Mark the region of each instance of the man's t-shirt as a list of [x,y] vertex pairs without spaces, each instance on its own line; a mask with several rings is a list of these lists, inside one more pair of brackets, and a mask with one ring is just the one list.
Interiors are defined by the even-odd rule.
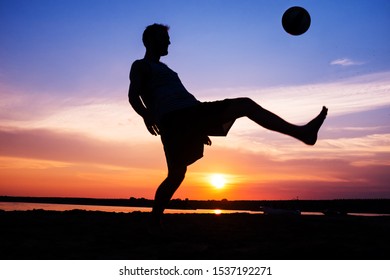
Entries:
[[189,93],[182,83],[177,73],[172,70],[166,65],[160,62],[158,63],[145,60],[142,60],[147,63],[151,70],[151,74],[148,79],[146,92],[142,93],[141,97],[146,106],[154,115],[157,121],[161,121],[162,117],[168,113],[178,110],[193,106],[200,103],[191,93]]

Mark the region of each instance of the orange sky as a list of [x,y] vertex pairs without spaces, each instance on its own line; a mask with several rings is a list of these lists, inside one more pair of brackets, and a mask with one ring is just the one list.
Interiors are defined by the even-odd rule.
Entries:
[[[1,195],[128,198],[132,196],[137,197],[153,198],[156,187],[165,178],[166,172],[164,156],[159,137],[149,135],[140,119],[124,101],[99,104],[98,100],[93,105],[73,106],[26,121],[3,122],[0,131],[0,159]],[[343,133],[338,132],[340,119],[337,113],[332,117],[332,107],[330,107],[330,115],[320,133],[320,139],[314,147],[307,146],[291,138],[258,127],[245,119],[238,120],[227,137],[212,137],[213,145],[205,148],[205,157],[189,167],[186,179],[175,196],[176,198],[203,199],[290,199],[367,198],[388,197],[389,138],[387,134],[375,133],[360,138],[356,135],[346,136],[348,129],[342,129]],[[225,188],[217,189],[211,185],[209,176],[214,173],[224,174],[227,181]],[[303,115],[313,115],[312,112],[297,114],[290,112],[292,119],[303,119]],[[106,108],[102,115],[102,106]]]

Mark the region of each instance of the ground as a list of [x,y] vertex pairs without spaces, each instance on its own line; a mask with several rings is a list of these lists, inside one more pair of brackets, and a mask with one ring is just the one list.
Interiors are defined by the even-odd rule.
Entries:
[[390,245],[388,238],[390,231],[390,217],[368,217],[346,216],[333,217],[323,216],[269,216],[261,214],[166,214],[165,219],[165,234],[161,236],[149,235],[147,228],[148,213],[135,212],[131,213],[116,213],[74,210],[66,212],[36,210],[32,211],[0,211],[0,258],[12,260],[30,259],[83,260],[136,259],[140,260],[163,259],[201,259],[257,259],[280,260],[292,259],[301,260],[338,260],[342,259],[357,260],[366,260],[389,259]]

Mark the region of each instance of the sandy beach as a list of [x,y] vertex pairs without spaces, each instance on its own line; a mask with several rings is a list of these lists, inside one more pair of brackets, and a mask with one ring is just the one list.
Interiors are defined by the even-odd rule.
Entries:
[[34,211],[0,211],[0,237],[2,241],[0,245],[0,258],[11,260],[31,259],[36,260],[84,260],[137,259],[141,260],[162,259],[258,259],[281,260],[287,259],[306,260],[343,260],[366,260],[389,259],[390,245],[388,238],[390,231],[390,217],[368,217],[346,216],[335,217],[321,216],[270,216],[259,214],[167,214],[164,221],[165,233],[161,236],[153,236],[148,233],[147,226],[148,213],[115,213],[77,210],[60,212],[54,211],[32,210]]

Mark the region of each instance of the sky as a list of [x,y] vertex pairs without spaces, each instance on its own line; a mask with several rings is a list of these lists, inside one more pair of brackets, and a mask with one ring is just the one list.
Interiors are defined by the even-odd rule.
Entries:
[[[178,73],[185,87],[202,102],[246,96],[290,122],[300,125],[306,123],[319,113],[323,104],[329,108],[328,117],[319,133],[319,139],[315,146],[307,146],[292,138],[262,128],[244,118],[237,120],[227,137],[212,137],[213,145],[205,148],[204,158],[189,167],[186,179],[173,198],[201,199],[258,200],[379,198],[390,198],[390,38],[387,33],[390,22],[390,2],[386,0],[301,1],[275,0],[114,0],[0,0],[0,195],[112,198],[142,197],[152,199],[157,187],[167,174],[165,159],[160,139],[148,133],[141,118],[134,112],[128,102],[129,70],[133,61],[142,58],[145,50],[140,37],[146,26],[155,22],[170,25],[171,44],[168,55],[161,60]],[[284,11],[293,6],[302,6],[311,14],[311,27],[303,35],[293,36],[282,30],[281,19]],[[217,188],[211,184],[213,174],[220,174],[225,180],[224,186]]]

